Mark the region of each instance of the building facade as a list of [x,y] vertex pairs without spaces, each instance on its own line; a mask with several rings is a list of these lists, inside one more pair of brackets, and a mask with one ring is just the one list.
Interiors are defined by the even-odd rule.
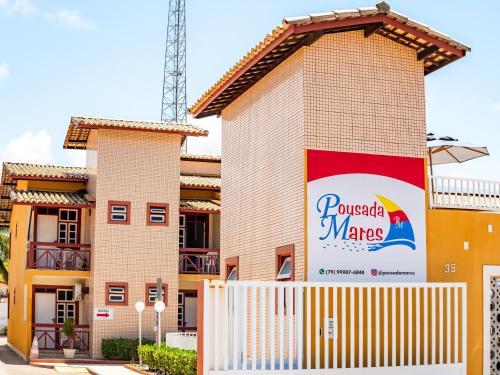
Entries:
[[[195,118],[217,115],[222,117],[222,180],[224,191],[221,243],[222,272],[228,279],[257,280],[359,281],[391,281],[466,282],[469,289],[468,316],[468,367],[471,374],[496,372],[500,363],[496,335],[496,302],[489,297],[496,294],[496,275],[500,275],[500,255],[494,250],[499,244],[495,229],[499,224],[499,183],[427,176],[427,159],[425,111],[425,76],[465,56],[470,47],[390,9],[386,3],[380,3],[375,7],[331,12],[287,19],[237,63],[190,108]],[[370,211],[371,207],[381,208],[380,215],[389,221],[382,225]],[[387,191],[397,198],[390,198],[379,191]],[[311,201],[312,196],[328,199]],[[315,261],[326,265],[315,268]]]
[[9,334],[8,343],[22,356],[29,357],[32,340],[36,335],[41,354],[51,356],[69,343],[60,330],[68,318],[74,319],[77,329],[76,347],[81,357],[101,358],[101,341],[106,338],[138,336],[138,316],[134,306],[137,301],[145,301],[146,309],[142,315],[146,337],[155,337],[155,316],[153,305],[159,295],[156,290],[158,278],[162,281],[162,297],[167,307],[161,316],[162,331],[196,330],[196,282],[202,278],[219,278],[220,158],[180,154],[181,142],[188,136],[205,136],[206,132],[193,126],[81,118],[72,118],[64,148],[86,149],[87,163],[86,168],[75,168],[14,163],[3,163],[2,204],[4,218],[10,226]]

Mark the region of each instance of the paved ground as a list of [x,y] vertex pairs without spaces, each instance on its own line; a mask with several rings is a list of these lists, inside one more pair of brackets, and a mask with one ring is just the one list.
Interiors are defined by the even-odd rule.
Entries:
[[0,375],[44,375],[57,374],[57,372],[53,370],[38,368],[33,367],[28,365],[18,356],[9,349],[6,344],[6,337],[0,337]]
[[89,372],[84,368],[87,367],[97,374],[102,375],[132,375],[136,373],[127,369],[120,365],[88,365],[90,366],[57,364],[53,370],[31,366],[27,364],[17,355],[6,346],[6,337],[0,337],[0,375],[48,375],[65,374],[77,375],[89,374]]

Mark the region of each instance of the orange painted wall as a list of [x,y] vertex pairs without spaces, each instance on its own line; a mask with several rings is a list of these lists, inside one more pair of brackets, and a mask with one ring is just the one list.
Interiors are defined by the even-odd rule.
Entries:
[[[427,248],[428,282],[467,282],[468,292],[468,374],[482,374],[483,338],[483,265],[500,265],[500,215],[496,213],[453,209],[428,209],[427,214]],[[445,272],[446,264],[455,265],[455,272]],[[464,251],[464,242],[469,242],[469,249]],[[488,232],[488,224],[492,224],[492,233]],[[489,329],[489,322],[485,322],[487,328]]]

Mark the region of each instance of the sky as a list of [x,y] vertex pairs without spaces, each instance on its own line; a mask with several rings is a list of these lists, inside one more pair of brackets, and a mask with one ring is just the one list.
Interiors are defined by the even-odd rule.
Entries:
[[[62,146],[71,115],[155,121],[160,119],[168,1],[146,0],[0,0],[0,161],[20,161],[57,164],[84,165],[83,151],[64,150]],[[472,6],[469,1],[389,0],[392,9],[428,25],[470,46],[473,50],[466,57],[426,77],[427,129],[439,135],[449,135],[466,142],[488,147],[491,155],[460,165],[436,166],[434,174],[500,180],[500,75],[498,67],[500,59],[500,44],[497,40],[497,16],[500,12],[500,1],[479,1]],[[373,5],[377,1],[355,0],[186,0],[187,24],[187,96],[190,105],[243,55],[286,17]],[[210,137],[188,140],[188,153],[220,154],[220,119],[212,118],[190,121],[209,130]]]

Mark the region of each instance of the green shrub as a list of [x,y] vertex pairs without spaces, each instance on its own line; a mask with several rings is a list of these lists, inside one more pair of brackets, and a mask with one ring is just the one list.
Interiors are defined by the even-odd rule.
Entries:
[[[138,354],[137,349],[139,344],[138,339],[112,338],[114,339],[103,339],[101,343],[101,351],[104,358],[110,360],[138,361]],[[141,343],[147,344],[151,344],[155,342],[149,339],[143,339]]]
[[164,371],[166,375],[196,375],[196,371],[197,355],[196,351],[190,350],[186,350],[165,346],[143,345],[138,348],[139,353],[142,357],[143,363],[147,365],[151,370],[160,371]]

